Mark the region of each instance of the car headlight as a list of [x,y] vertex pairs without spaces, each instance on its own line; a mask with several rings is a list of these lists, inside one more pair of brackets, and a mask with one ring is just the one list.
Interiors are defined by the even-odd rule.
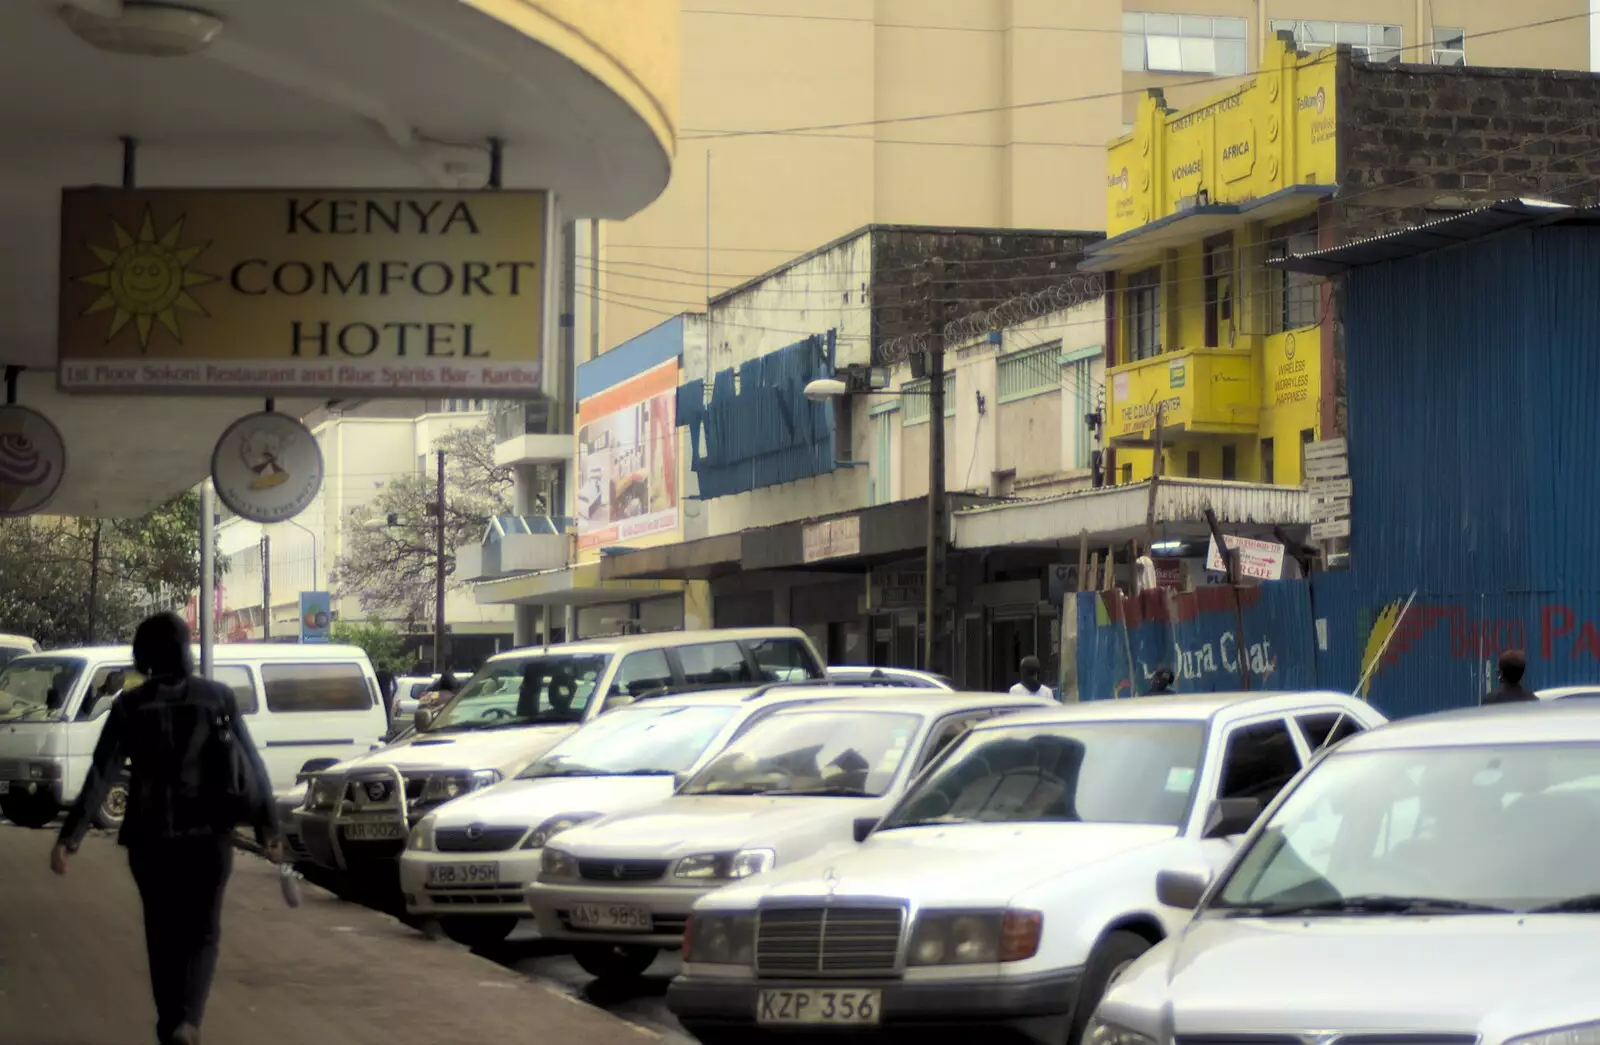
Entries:
[[1540,1031],[1510,1039],[1505,1045],[1600,1045],[1600,1021],[1596,1021]]
[[345,787],[345,781],[341,778],[315,778],[310,785],[311,804],[313,808],[329,808],[339,803],[343,798]]
[[547,847],[543,849],[541,860],[541,876],[553,878],[576,878],[578,874],[578,861],[570,853]]
[[1152,1037],[1100,1019],[1092,1016],[1082,1037],[1083,1045],[1157,1045],[1156,1040]]
[[917,918],[908,955],[908,964],[915,966],[937,966],[1020,961],[1037,954],[1042,927],[1042,916],[1039,912],[1018,910],[1000,911],[931,911],[922,913]]
[[435,822],[432,816],[428,816],[421,819],[411,831],[406,845],[409,850],[423,852],[432,852],[435,847]]
[[596,818],[601,814],[591,812],[559,815],[546,820],[531,833],[522,848],[527,849],[539,849],[545,847],[555,835]]
[[675,872],[677,878],[716,880],[732,880],[744,878],[770,870],[775,863],[775,852],[770,849],[748,849],[730,852],[697,854],[680,859]]
[[753,966],[755,945],[756,919],[754,913],[728,914],[709,912],[692,914],[685,930],[683,960],[697,963]]
[[423,790],[422,801],[427,802],[448,801],[467,793],[491,786],[502,779],[500,772],[491,769],[466,772],[433,774],[429,776]]
[[30,763],[27,767],[28,777],[33,780],[57,779],[61,773],[60,766],[53,763]]

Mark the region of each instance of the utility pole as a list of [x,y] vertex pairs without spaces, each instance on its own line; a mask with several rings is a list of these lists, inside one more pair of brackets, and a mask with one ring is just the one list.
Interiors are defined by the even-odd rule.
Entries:
[[435,543],[436,568],[435,573],[435,598],[434,645],[435,673],[446,672],[446,632],[445,609],[446,577],[445,552],[445,452],[439,449],[436,453],[436,494],[433,507],[436,518]]
[[943,586],[946,563],[945,492],[944,395],[945,353],[942,299],[937,284],[944,276],[942,259],[934,258],[926,295],[930,339],[928,355],[929,405],[929,465],[927,507],[927,545],[925,555],[925,626],[923,667],[926,671],[951,674],[945,670],[943,634]]
[[260,549],[262,580],[262,602],[263,614],[262,637],[264,641],[271,639],[271,614],[272,610],[270,568],[270,535],[263,533],[260,543]]
[[86,644],[93,645],[97,637],[98,597],[99,578],[102,553],[102,542],[103,520],[96,518],[92,535],[87,615],[85,639]]

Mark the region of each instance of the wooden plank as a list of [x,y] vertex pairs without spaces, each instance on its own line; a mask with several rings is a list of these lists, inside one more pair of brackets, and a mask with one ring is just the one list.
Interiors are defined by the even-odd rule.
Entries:
[[1349,519],[1337,520],[1313,524],[1310,528],[1310,536],[1312,540],[1328,540],[1350,536],[1351,530],[1351,523]]
[[1347,456],[1347,441],[1341,437],[1318,442],[1314,442],[1304,445],[1304,457],[1307,461],[1332,457],[1340,457]]

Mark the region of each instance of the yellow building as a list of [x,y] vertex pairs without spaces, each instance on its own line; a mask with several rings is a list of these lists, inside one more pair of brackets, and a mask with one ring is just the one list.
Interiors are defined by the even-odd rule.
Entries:
[[1090,267],[1107,272],[1108,359],[1104,435],[1113,452],[1113,481],[1136,481],[1149,477],[1159,418],[1164,474],[1294,485],[1301,483],[1302,446],[1321,437],[1325,359],[1332,346],[1328,290],[1321,281],[1264,267],[1268,257],[1317,247],[1319,205],[1334,192],[1337,141],[1335,52],[1299,57],[1290,43],[1278,41],[1270,63],[1248,84],[1198,107],[1171,112],[1157,90],[1141,100],[1131,133],[1113,142],[1107,155],[1107,240],[1095,249]]
[[[682,311],[703,309],[708,291],[716,295],[855,229],[874,224],[1079,229],[1103,228],[1102,165],[1105,143],[1131,129],[1145,89],[1160,86],[1173,107],[1187,107],[1237,87],[1273,59],[1276,31],[1292,31],[1303,50],[1349,43],[1377,61],[1588,70],[1587,0],[1039,0],[683,0],[679,152],[667,192],[635,217],[599,226],[600,250],[579,243],[583,281],[577,317],[579,360],[617,345]],[[798,304],[789,327],[803,327]]]

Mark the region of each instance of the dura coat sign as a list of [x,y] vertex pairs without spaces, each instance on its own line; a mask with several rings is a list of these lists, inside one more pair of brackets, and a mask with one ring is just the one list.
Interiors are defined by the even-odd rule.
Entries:
[[550,198],[541,192],[283,191],[74,189],[63,192],[59,313],[59,385],[76,392],[443,397],[474,395],[523,399],[547,393],[543,353]]

